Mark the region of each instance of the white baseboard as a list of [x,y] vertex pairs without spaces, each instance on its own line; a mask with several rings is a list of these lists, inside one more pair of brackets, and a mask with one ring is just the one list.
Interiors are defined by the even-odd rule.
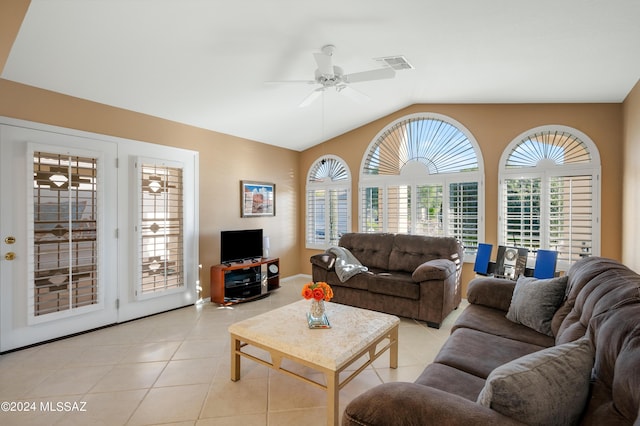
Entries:
[[311,280],[311,275],[307,274],[296,274],[298,275],[288,276],[290,277],[281,278],[280,282],[285,282],[291,280],[299,278],[303,278]]

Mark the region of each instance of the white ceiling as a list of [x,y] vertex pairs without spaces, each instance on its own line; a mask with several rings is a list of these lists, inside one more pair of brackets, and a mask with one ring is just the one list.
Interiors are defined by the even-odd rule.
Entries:
[[[134,111],[295,150],[302,150],[415,103],[471,103],[622,102],[640,77],[640,0],[545,0],[529,1],[503,0],[235,0],[33,0],[2,74],[2,78]],[[403,54],[416,69],[399,71],[394,79],[352,84],[353,88],[372,98],[362,104],[331,90],[307,108],[297,106],[316,86],[301,84],[265,84],[266,80],[312,80],[316,65],[312,54],[326,44],[336,45],[334,60],[347,74],[381,67],[373,58]]]

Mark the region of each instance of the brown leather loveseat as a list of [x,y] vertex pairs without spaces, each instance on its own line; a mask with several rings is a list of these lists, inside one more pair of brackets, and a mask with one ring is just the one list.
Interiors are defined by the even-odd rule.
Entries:
[[459,241],[454,238],[385,233],[346,233],[339,239],[339,246],[347,249],[368,271],[356,275],[343,282],[339,279],[335,269],[336,257],[331,253],[318,254],[311,257],[313,281],[326,281],[333,289],[335,302],[425,321],[429,326],[437,328],[448,314],[459,306],[461,299],[460,277],[462,265],[463,247]]

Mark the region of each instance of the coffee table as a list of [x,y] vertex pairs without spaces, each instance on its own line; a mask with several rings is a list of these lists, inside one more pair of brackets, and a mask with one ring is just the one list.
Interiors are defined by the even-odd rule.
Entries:
[[[337,425],[339,421],[339,390],[348,383],[388,349],[390,357],[390,368],[397,368],[398,360],[398,329],[400,320],[395,316],[340,304],[326,302],[326,311],[331,327],[327,329],[309,329],[306,315],[311,302],[305,299],[233,324],[228,329],[231,339],[231,381],[240,380],[240,358],[245,357],[325,390],[327,394],[327,425]],[[284,367],[281,362],[286,359],[298,363],[324,373],[326,385],[303,376]],[[246,346],[257,347],[268,353],[270,359],[264,359],[257,355],[246,352]],[[363,363],[341,381],[339,375],[358,360]]]

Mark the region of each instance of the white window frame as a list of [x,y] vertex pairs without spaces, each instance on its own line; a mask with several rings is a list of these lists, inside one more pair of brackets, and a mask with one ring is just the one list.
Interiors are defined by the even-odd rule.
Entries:
[[[342,158],[334,155],[323,155],[313,162],[307,173],[305,193],[305,246],[309,249],[326,249],[338,245],[339,235],[332,240],[330,234],[332,220],[346,221],[346,232],[351,232],[351,207],[352,203],[351,192],[351,188],[352,182],[351,173],[347,164]],[[315,233],[318,228],[310,216],[313,206],[310,205],[310,191],[325,190],[324,203],[324,211],[323,224],[325,232],[325,237],[323,241],[318,241],[315,237]],[[329,175],[321,180],[313,179],[312,173],[317,167],[319,163],[328,160],[336,161],[346,172],[346,178],[333,181]],[[340,219],[332,217],[331,213],[330,204],[331,198],[329,194],[336,191],[346,191],[346,217]],[[329,212],[328,216],[325,212]]]
[[[560,125],[545,125],[528,130],[517,136],[505,149],[502,154],[499,165],[498,218],[498,244],[512,246],[513,242],[508,240],[506,227],[505,180],[540,178],[542,191],[541,195],[540,244],[541,249],[556,249],[549,246],[550,235],[549,212],[549,188],[550,180],[555,177],[586,176],[592,176],[592,237],[589,255],[599,256],[601,243],[601,204],[600,200],[601,184],[601,166],[599,152],[594,142],[584,133],[574,128]],[[557,164],[550,160],[539,161],[535,167],[505,168],[513,149],[532,135],[546,132],[562,132],[567,133],[579,139],[585,145],[592,159],[589,163],[568,164]],[[557,270],[564,271],[568,269],[573,262],[569,260],[564,260],[559,256]],[[535,258],[535,254],[530,248],[529,267]]]
[[[387,125],[373,138],[363,156],[360,167],[358,211],[358,227],[361,232],[389,232],[388,221],[388,214],[383,214],[382,229],[376,230],[365,229],[363,210],[363,202],[366,189],[373,187],[383,188],[383,207],[389,206],[386,199],[389,187],[409,185],[411,189],[411,199],[416,200],[417,185],[441,185],[443,192],[442,196],[443,232],[442,236],[448,236],[459,237],[450,233],[449,200],[450,184],[476,182],[478,186],[477,203],[478,214],[477,227],[477,243],[483,242],[485,238],[485,216],[484,163],[481,150],[475,138],[467,128],[455,119],[447,116],[435,113],[417,113],[401,117]],[[477,161],[477,170],[471,171],[448,173],[431,173],[426,166],[415,161],[409,161],[402,169],[399,175],[373,175],[364,173],[369,153],[384,135],[397,124],[411,119],[440,120],[454,127],[463,134],[471,145],[475,153]],[[408,233],[416,234],[416,208],[414,203],[411,214],[411,226]],[[464,262],[473,262],[475,258],[475,249],[467,247],[465,251]]]

